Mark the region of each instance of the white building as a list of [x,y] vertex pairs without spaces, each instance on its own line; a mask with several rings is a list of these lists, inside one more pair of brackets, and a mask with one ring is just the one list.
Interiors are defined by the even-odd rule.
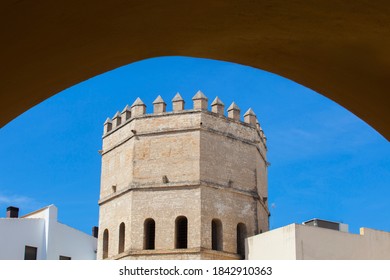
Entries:
[[96,259],[97,239],[91,235],[86,234],[69,226],[59,223],[57,219],[57,209],[54,205],[50,205],[19,218],[18,217],[18,208],[12,207],[7,207],[7,218],[0,218],[0,259],[5,260],[21,260],[25,259],[50,260],[57,260],[61,259],[68,260]]
[[246,243],[246,259],[253,260],[369,260],[390,259],[390,232],[381,231],[367,228],[360,228],[360,234],[353,234],[346,232],[346,225],[341,224],[339,229],[324,228],[313,223],[309,224],[293,224],[247,238]]

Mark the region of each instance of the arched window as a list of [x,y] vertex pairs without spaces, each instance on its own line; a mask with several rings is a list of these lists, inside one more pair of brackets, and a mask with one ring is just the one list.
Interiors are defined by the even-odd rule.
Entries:
[[124,252],[125,242],[125,224],[123,223],[121,223],[119,229],[119,242],[118,253],[120,253]]
[[245,239],[247,236],[247,232],[245,224],[241,223],[240,222],[237,226],[237,255],[238,253],[241,257],[241,259],[244,259],[245,257]]
[[188,225],[188,221],[186,217],[184,216],[180,216],[176,218],[175,225],[175,248],[179,249],[182,248],[187,248]]
[[109,234],[108,229],[105,229],[103,235],[103,259],[106,259],[108,256],[109,240]]
[[223,250],[223,243],[222,224],[220,220],[218,219],[213,219],[212,222],[212,250],[216,250],[221,251]]
[[146,219],[144,223],[144,249],[147,250],[151,250],[155,249],[155,222],[153,219],[149,218],[150,219]]

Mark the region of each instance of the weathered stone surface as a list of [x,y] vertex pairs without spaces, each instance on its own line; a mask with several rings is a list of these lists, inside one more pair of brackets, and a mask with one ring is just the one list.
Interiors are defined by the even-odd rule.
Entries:
[[166,112],[166,104],[165,102],[160,95],[154,100],[153,105],[154,109],[153,113],[154,111],[155,114],[162,113]]
[[121,124],[122,120],[120,112],[118,111],[114,116],[112,120],[113,122],[114,128],[117,127],[119,127]]
[[140,98],[138,97],[131,106],[131,115],[132,117],[136,117],[142,115],[144,115],[146,112],[146,106]]
[[212,103],[211,105],[212,109],[212,112],[222,115],[224,115],[224,104],[217,96]]
[[193,109],[196,110],[207,110],[208,103],[208,99],[207,98],[204,94],[204,93],[199,90],[192,99],[193,101]]
[[[134,116],[115,130],[105,133],[103,137],[99,227],[98,260],[103,258],[103,234],[106,228],[109,232],[108,259],[237,259],[237,224],[244,223],[248,237],[268,229],[268,208],[262,197],[267,197],[267,178],[266,147],[258,129],[254,126],[203,110],[187,110]],[[180,216],[185,216],[188,221],[188,249],[175,249],[175,219]],[[211,223],[213,219],[218,219],[222,222],[223,251],[212,250]],[[144,221],[151,218],[155,221],[155,250],[144,250]],[[119,254],[119,228],[121,223],[125,223],[125,251]]]
[[177,112],[182,111],[184,110],[184,106],[185,102],[184,100],[178,92],[172,100],[172,108],[173,112]]
[[112,120],[109,118],[108,117],[104,123],[104,134],[105,134],[111,131],[112,129]]
[[228,117],[234,120],[235,120],[239,121],[240,119],[240,110],[236,103],[234,102],[228,107],[227,112],[228,110]]
[[121,113],[122,119],[122,123],[126,122],[127,120],[131,118],[131,107],[127,105],[126,106],[122,111]]
[[244,115],[244,122],[245,122],[251,125],[256,126],[257,120],[256,115],[250,107],[247,112]]

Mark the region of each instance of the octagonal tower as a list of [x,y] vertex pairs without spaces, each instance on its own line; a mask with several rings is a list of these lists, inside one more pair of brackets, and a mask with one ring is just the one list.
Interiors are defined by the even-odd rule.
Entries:
[[239,259],[245,256],[245,238],[268,230],[268,225],[266,138],[253,111],[249,109],[244,115],[244,121],[240,121],[240,110],[234,102],[228,109],[228,115],[224,116],[224,105],[218,97],[211,103],[211,111],[208,111],[208,99],[200,90],[193,98],[193,109],[185,110],[183,98],[178,93],[172,100],[173,112],[166,112],[166,104],[160,96],[153,102],[154,112],[146,115],[146,106],[138,97],[131,107],[127,106],[104,123],[100,201],[98,251],[98,259]]

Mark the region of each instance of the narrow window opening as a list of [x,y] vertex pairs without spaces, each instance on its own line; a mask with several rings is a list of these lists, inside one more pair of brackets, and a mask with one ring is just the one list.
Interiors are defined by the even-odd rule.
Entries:
[[105,229],[103,235],[103,259],[109,258],[108,257],[109,240],[109,234],[108,229]]
[[125,242],[125,224],[123,223],[121,223],[119,229],[119,244],[118,253],[120,253],[124,252]]
[[245,259],[245,239],[247,236],[247,232],[245,224],[241,223],[240,222],[237,226],[237,254],[240,255],[241,259]]
[[180,216],[176,218],[175,225],[175,248],[179,249],[186,248],[187,248],[188,244],[187,235],[188,237],[188,222],[187,218],[183,216]]
[[60,254],[59,259],[60,260],[71,260],[71,257],[65,256],[61,256]]
[[24,260],[37,260],[37,247],[27,246],[25,246],[25,251]]
[[115,193],[117,189],[117,186],[116,185],[112,185],[112,192]]
[[223,237],[222,222],[218,219],[213,219],[212,222],[212,250],[222,251],[223,249]]
[[152,219],[146,219],[144,223],[144,249],[147,250],[154,250],[155,248],[155,221]]

